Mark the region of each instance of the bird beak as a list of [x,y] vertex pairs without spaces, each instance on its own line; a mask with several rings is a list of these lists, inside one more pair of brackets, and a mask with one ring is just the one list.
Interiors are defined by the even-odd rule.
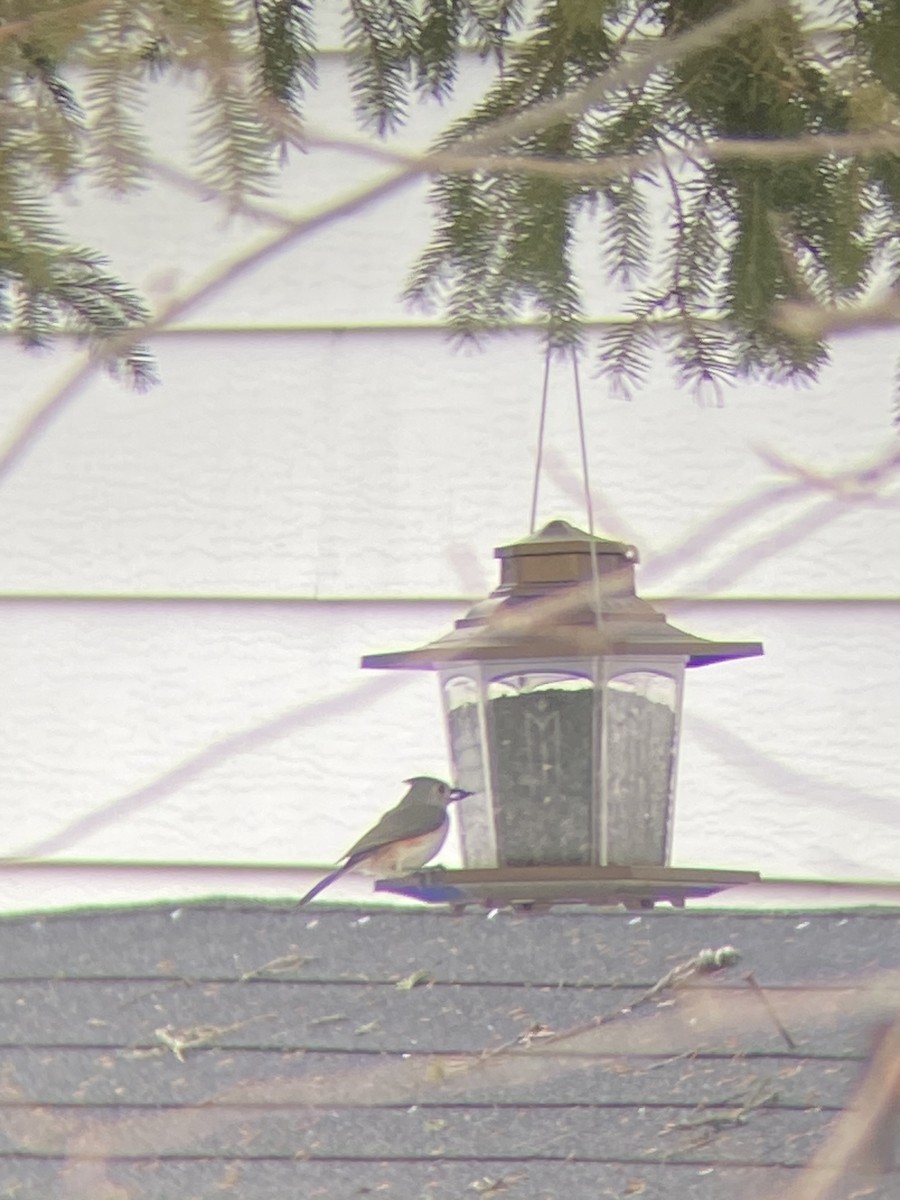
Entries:
[[450,791],[448,798],[448,802],[453,802],[460,801],[474,794],[475,793],[458,788],[455,788]]

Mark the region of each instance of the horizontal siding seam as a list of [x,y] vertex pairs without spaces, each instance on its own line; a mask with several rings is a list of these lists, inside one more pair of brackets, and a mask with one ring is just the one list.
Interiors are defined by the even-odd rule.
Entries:
[[[418,606],[451,605],[471,605],[484,598],[478,595],[436,595],[334,594],[305,595],[152,593],[80,592],[76,593],[42,592],[12,592],[0,592],[0,603],[15,603],[90,604],[94,603],[157,604],[301,605],[306,606],[395,605]],[[650,591],[641,593],[641,598],[653,604],[768,605],[855,605],[892,606],[900,604],[900,594],[866,594],[824,595],[815,593],[790,595],[739,594],[735,595],[679,594],[657,594]]]

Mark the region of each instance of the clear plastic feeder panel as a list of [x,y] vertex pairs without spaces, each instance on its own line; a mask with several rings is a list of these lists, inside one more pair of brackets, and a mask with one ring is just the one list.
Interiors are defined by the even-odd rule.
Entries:
[[600,751],[601,824],[603,832],[602,862],[617,865],[665,865],[669,860],[676,759],[683,666],[674,674],[642,669],[626,670],[609,677],[604,690],[605,699]]
[[485,734],[480,682],[477,678],[445,673],[441,681],[450,752],[454,768],[454,778],[457,785],[472,793],[457,806],[464,866],[471,868],[492,868],[498,865],[490,780],[485,761]]
[[666,865],[669,860],[677,743],[685,660],[653,662],[608,658],[524,669],[519,664],[461,664],[442,673],[442,690],[455,780],[472,794],[458,808],[464,866],[471,868],[517,866]]

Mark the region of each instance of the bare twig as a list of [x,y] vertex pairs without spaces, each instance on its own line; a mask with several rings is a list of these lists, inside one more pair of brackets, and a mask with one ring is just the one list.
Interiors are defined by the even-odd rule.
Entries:
[[0,23],[0,42],[32,34],[43,25],[58,25],[61,19],[68,21],[75,21],[81,18],[89,18],[101,12],[109,6],[109,0],[85,0],[82,2],[63,7],[58,7],[35,13],[28,17],[13,21]]
[[206,201],[217,200],[227,207],[230,214],[237,214],[259,222],[284,229],[294,228],[295,222],[291,217],[246,199],[236,202],[233,197],[224,195],[220,189],[171,163],[155,158],[147,158],[146,165],[148,172],[164,182],[186,193]]
[[[609,155],[593,161],[571,160],[538,156],[505,154],[471,149],[469,142],[460,142],[459,147],[424,153],[406,152],[359,138],[345,137],[311,129],[304,129],[303,141],[306,146],[338,150],[386,163],[411,167],[428,176],[444,172],[495,175],[519,174],[545,176],[580,183],[603,183],[622,176],[650,172],[686,162],[697,168],[704,161],[746,161],[779,162],[828,157],[873,157],[900,152],[900,129],[884,128],[871,131],[829,135],[815,134],[793,138],[697,139],[683,145],[672,143],[669,149],[657,149],[630,154]],[[803,314],[805,305],[784,304],[785,321],[796,313]]]
[[633,1009],[654,999],[662,992],[680,987],[698,975],[711,974],[736,964],[740,958],[740,954],[733,946],[727,945],[714,950],[710,948],[703,949],[691,958],[677,965],[645,992],[629,1008]]
[[756,1084],[749,1089],[739,1103],[698,1109],[696,1113],[680,1121],[669,1124],[663,1132],[694,1130],[702,1131],[700,1137],[691,1141],[690,1146],[695,1147],[707,1144],[715,1135],[727,1129],[744,1124],[748,1115],[756,1109],[767,1106],[778,1098],[778,1092],[765,1080],[758,1080]]
[[47,429],[64,411],[101,364],[117,357],[145,338],[191,310],[263,263],[276,256],[293,243],[341,219],[354,214],[411,182],[418,173],[412,168],[398,169],[387,176],[317,210],[299,217],[289,225],[248,248],[230,262],[218,265],[186,292],[175,297],[151,320],[104,342],[102,349],[97,355],[87,356],[28,413],[0,455],[0,483],[8,476]]
[[298,952],[296,947],[292,947],[292,952],[275,958],[257,968],[243,972],[239,977],[239,981],[243,983],[253,979],[287,974],[296,972],[308,963],[315,960],[315,956],[305,955]]
[[756,446],[755,450],[760,459],[779,473],[793,479],[805,489],[823,492],[842,499],[854,500],[865,499],[885,499],[880,489],[900,469],[900,449],[890,445],[885,452],[861,465],[828,472],[787,457],[770,447]]
[[185,1053],[192,1049],[207,1048],[218,1045],[223,1035],[239,1030],[258,1021],[275,1019],[277,1013],[265,1013],[223,1026],[209,1025],[199,1025],[183,1030],[177,1030],[170,1026],[158,1028],[154,1031],[158,1040],[175,1055],[179,1062],[185,1062]]
[[831,306],[785,301],[778,305],[776,312],[776,323],[784,331],[794,336],[814,339],[857,332],[863,329],[874,329],[893,326],[900,322],[900,297],[892,292],[883,297],[851,305]]
[[783,4],[783,0],[744,0],[682,34],[656,40],[650,47],[646,47],[629,62],[609,70],[577,91],[556,99],[532,105],[522,113],[506,119],[500,119],[459,143],[469,152],[481,153],[495,149],[510,141],[545,128],[558,122],[576,118],[614,92],[627,86],[644,82],[661,67],[679,61],[688,55],[715,45],[724,37],[731,35],[741,27],[764,19]]
[[797,1050],[797,1044],[783,1024],[764,990],[759,984],[752,972],[748,972],[744,977],[760,1000],[768,1015],[788,1047],[793,1050]]
[[[740,953],[729,944],[715,950],[708,948],[702,950],[696,955],[674,967],[630,1004],[608,1013],[598,1015],[588,1022],[557,1033],[547,1032],[540,1039],[543,1048],[578,1036],[599,1026],[629,1015],[637,1008],[650,1002],[666,991],[679,988],[698,975],[713,973],[734,965],[740,959]],[[492,1057],[515,1046],[523,1045],[518,1037],[512,1042],[486,1052],[486,1057]]]

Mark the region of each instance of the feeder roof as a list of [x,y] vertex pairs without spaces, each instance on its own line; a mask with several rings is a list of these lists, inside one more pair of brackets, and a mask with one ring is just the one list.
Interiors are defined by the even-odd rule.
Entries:
[[665,616],[635,594],[634,570],[639,554],[633,545],[592,536],[560,519],[518,542],[500,547],[494,553],[501,561],[501,582],[491,596],[474,604],[449,633],[417,649],[364,656],[362,667],[394,669],[438,669],[455,662],[558,659],[609,656],[684,658],[690,667],[762,654],[762,646],[755,642],[720,642],[698,637],[668,623]]

